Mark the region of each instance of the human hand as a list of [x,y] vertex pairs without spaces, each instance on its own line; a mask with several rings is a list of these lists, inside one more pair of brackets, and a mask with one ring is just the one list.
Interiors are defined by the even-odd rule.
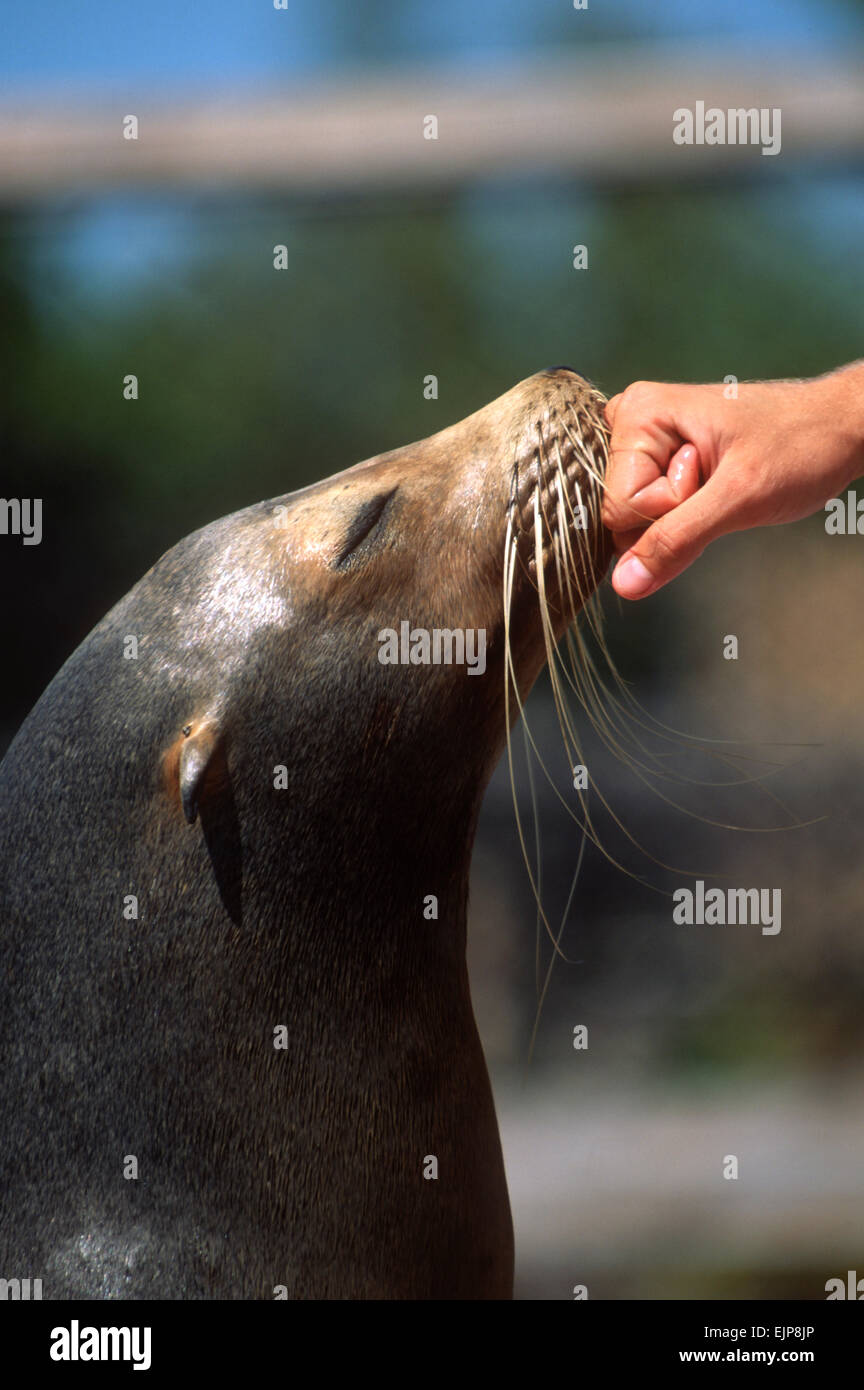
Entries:
[[620,558],[612,575],[613,588],[624,598],[642,598],[656,591],[690,565],[713,539],[733,531],[794,521],[811,514],[864,471],[864,364],[860,363],[814,380],[741,383],[735,399],[728,399],[723,385],[686,385],[637,382],[609,401],[605,411],[612,430],[603,507],[603,521],[612,532]]

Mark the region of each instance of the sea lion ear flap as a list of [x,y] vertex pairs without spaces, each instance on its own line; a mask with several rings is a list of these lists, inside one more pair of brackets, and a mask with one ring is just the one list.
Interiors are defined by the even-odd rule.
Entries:
[[185,818],[189,824],[195,823],[198,812],[198,808],[208,771],[213,762],[219,740],[219,729],[214,723],[204,723],[194,730],[184,731],[184,741],[181,748],[179,762],[179,789]]

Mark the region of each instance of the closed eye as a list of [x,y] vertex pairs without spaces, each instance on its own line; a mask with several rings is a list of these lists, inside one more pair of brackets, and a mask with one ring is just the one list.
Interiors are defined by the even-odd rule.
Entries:
[[371,534],[381,521],[398,488],[394,487],[389,491],[367,500],[357,511],[343,540],[341,550],[332,563],[335,568],[343,567],[350,557]]

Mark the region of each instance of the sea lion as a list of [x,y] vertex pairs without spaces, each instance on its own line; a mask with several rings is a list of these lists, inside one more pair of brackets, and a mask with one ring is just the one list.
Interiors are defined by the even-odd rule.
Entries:
[[[601,395],[567,367],[536,374],[461,423],[300,491],[224,518],[184,539],[152,568],[70,657],[25,722],[0,767],[0,932],[3,1048],[0,1072],[0,1274],[41,1278],[47,1298],[506,1298],[512,1295],[513,1237],[501,1149],[488,1075],[472,1012],[465,960],[469,860],[482,793],[505,743],[505,651],[521,699],[579,604],[598,583],[612,552],[598,515],[606,437]],[[453,660],[425,661],[422,631],[485,633],[484,670]]]

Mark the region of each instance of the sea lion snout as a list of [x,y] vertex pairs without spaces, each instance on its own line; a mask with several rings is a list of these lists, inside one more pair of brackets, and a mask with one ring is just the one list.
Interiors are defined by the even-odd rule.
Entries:
[[[292,566],[291,583],[303,582],[302,566],[313,565],[315,590],[325,589],[337,613],[345,596],[349,607],[356,606],[360,592],[368,587],[370,604],[384,591],[395,600],[402,595],[431,619],[454,622],[460,611],[469,616],[473,598],[479,598],[487,621],[493,621],[485,595],[502,593],[508,522],[520,548],[520,563],[514,579],[515,601],[524,587],[536,589],[536,567],[539,555],[548,571],[547,598],[554,602],[561,568],[580,567],[579,584],[587,593],[598,582],[612,553],[598,510],[608,443],[603,396],[569,366],[545,368],[472,415],[434,435],[359,464],[323,482],[279,500]],[[536,545],[538,518],[542,532],[540,551]]]

